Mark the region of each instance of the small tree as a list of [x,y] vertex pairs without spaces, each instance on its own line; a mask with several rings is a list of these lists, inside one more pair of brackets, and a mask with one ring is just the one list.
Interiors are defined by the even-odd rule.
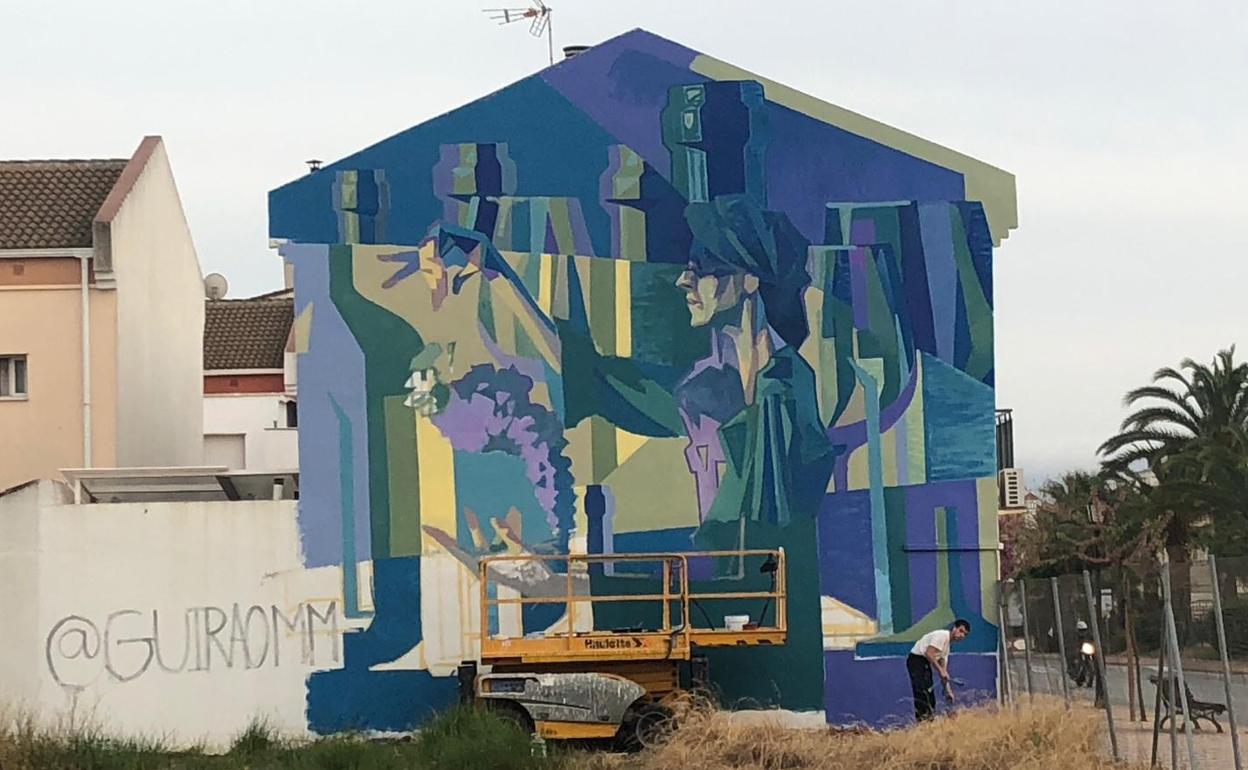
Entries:
[[1155,520],[1142,492],[1143,485],[1128,475],[1069,471],[1044,484],[1039,491],[1041,501],[1034,518],[1019,526],[1014,547],[1016,570],[1012,575],[1045,576],[1076,573],[1084,569],[1096,570],[1108,565],[1142,568],[1153,560],[1164,526]]

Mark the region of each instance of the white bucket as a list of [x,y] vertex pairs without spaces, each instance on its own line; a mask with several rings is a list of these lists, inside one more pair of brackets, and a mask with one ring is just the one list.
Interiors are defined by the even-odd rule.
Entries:
[[728,615],[724,617],[724,625],[726,630],[731,631],[742,631],[746,625],[750,622],[750,615]]

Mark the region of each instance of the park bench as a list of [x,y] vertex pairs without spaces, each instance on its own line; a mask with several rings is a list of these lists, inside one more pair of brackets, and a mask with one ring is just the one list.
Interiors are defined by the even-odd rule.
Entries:
[[[1226,704],[1202,701],[1195,698],[1189,686],[1185,685],[1185,693],[1192,724],[1195,730],[1200,730],[1199,720],[1203,719],[1211,723],[1220,734],[1224,731],[1217,719],[1227,710]],[[1172,703],[1170,693],[1170,677],[1166,677],[1165,683],[1159,684],[1158,675],[1149,675],[1149,681],[1160,688],[1162,702],[1166,710],[1165,714],[1158,725],[1159,729],[1164,727],[1167,721],[1183,713],[1183,704],[1181,699],[1178,703]]]

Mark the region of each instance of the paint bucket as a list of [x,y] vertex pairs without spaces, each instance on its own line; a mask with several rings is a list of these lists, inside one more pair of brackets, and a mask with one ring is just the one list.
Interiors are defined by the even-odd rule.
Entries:
[[750,620],[750,615],[728,615],[724,617],[724,626],[727,631],[742,631]]

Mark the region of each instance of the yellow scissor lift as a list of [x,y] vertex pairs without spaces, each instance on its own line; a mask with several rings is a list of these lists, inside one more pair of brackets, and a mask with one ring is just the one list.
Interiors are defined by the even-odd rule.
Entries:
[[[479,563],[481,649],[480,664],[490,672],[480,673],[475,661],[460,666],[461,698],[491,707],[546,739],[586,739],[619,738],[631,745],[646,744],[660,723],[670,718],[672,701],[683,693],[682,674],[695,685],[705,680],[706,668],[700,649],[785,644],[787,637],[787,600],[785,558],[782,548],[733,551],[635,554],[503,555],[484,558]],[[762,562],[757,571],[771,574],[767,590],[735,591],[693,590],[689,565],[700,560],[722,577],[699,585],[730,585],[734,566],[741,580],[755,561]],[[594,626],[595,609],[626,603],[648,621],[626,629],[604,630]],[[661,581],[659,592],[590,595],[590,572],[615,571],[612,586],[632,582],[620,575],[637,577],[636,585],[650,589]],[[564,606],[564,617],[552,627],[526,634],[521,618],[524,606],[543,605]],[[757,610],[761,603],[760,617],[735,616],[738,622],[717,624],[707,607]],[[511,614],[510,633],[503,632],[502,616]]]

